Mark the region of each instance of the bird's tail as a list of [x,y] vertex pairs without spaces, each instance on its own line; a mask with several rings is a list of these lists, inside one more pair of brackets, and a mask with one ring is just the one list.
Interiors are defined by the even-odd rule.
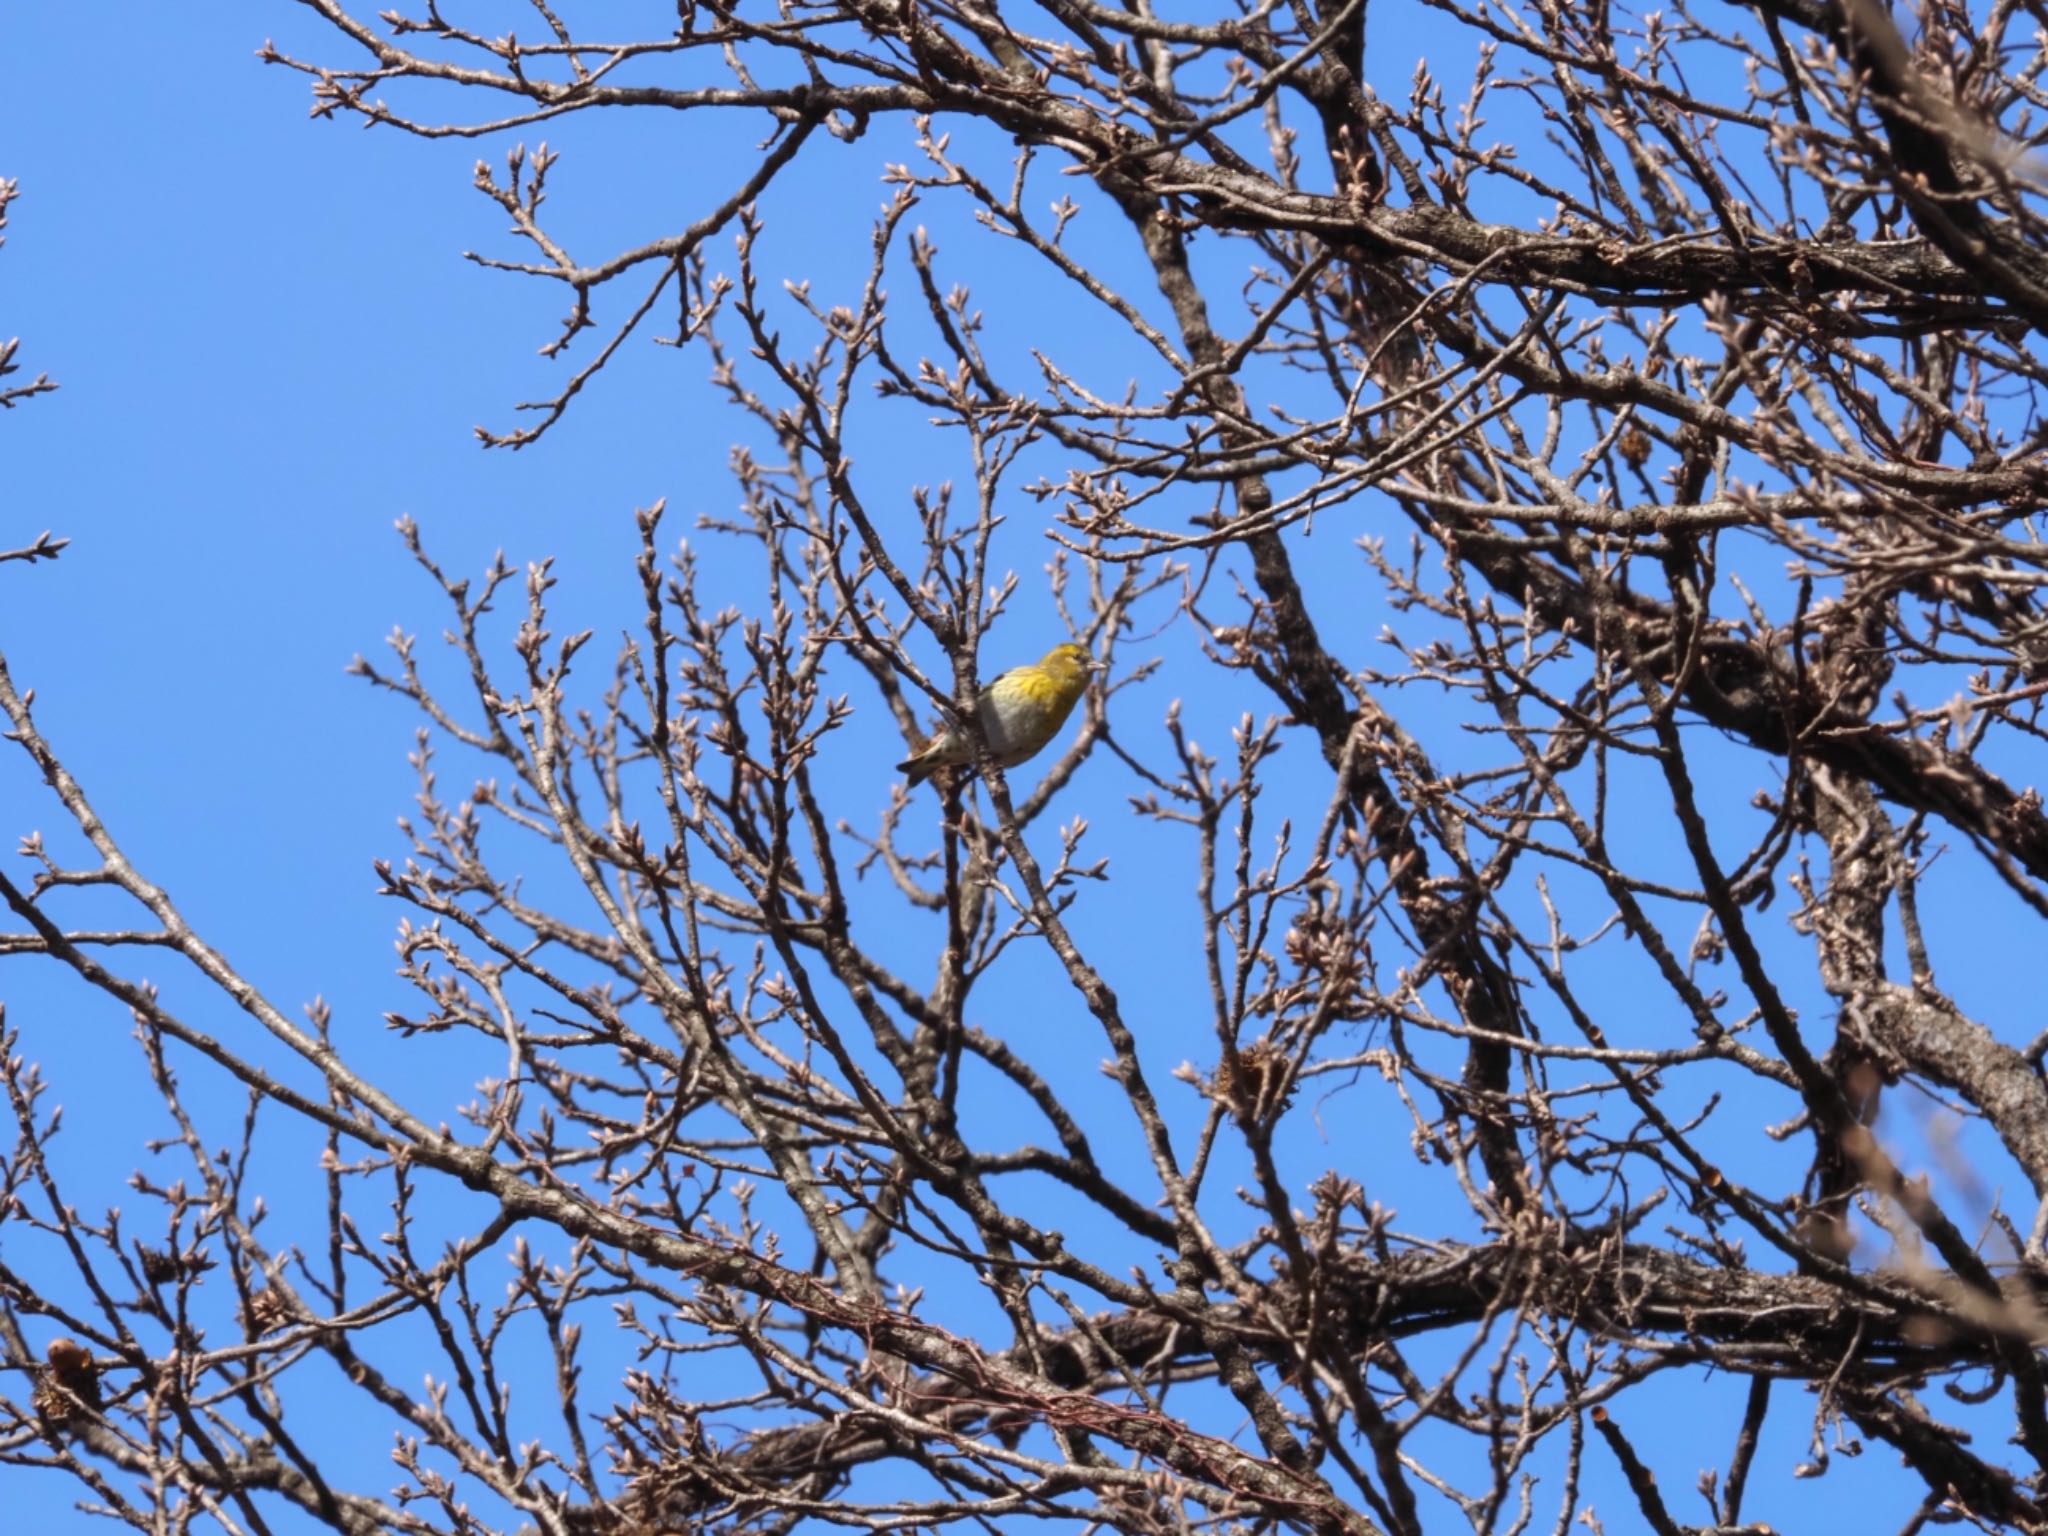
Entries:
[[934,765],[920,757],[913,757],[896,765],[897,772],[907,775],[909,788],[914,789],[928,778],[933,770]]

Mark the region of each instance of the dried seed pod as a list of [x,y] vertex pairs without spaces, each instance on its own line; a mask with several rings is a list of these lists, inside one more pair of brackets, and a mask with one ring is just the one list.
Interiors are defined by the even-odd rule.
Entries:
[[245,1323],[252,1334],[260,1336],[287,1326],[292,1322],[292,1314],[286,1301],[277,1289],[271,1287],[254,1293],[251,1297],[245,1317]]

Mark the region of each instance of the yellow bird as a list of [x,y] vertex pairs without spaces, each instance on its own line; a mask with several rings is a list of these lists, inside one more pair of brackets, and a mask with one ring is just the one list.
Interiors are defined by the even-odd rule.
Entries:
[[[1082,646],[1065,643],[1050,651],[1036,663],[1011,669],[980,689],[975,712],[994,760],[1007,770],[1039,753],[1060,731],[1097,666]],[[910,758],[897,765],[897,771],[908,774],[911,788],[924,781],[935,769],[973,763],[974,748],[965,733],[943,724],[930,740]]]

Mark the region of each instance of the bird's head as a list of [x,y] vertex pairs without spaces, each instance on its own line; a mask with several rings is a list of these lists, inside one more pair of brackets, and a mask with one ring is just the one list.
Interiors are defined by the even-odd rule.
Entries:
[[1070,698],[1077,697],[1085,687],[1090,674],[1100,668],[1085,648],[1077,644],[1069,643],[1056,647],[1045,655],[1038,664],[1041,671],[1055,682],[1062,694]]

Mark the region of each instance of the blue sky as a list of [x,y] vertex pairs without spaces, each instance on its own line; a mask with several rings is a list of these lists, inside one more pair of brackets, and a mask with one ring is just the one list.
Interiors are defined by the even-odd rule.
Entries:
[[[514,425],[513,402],[551,393],[561,369],[537,359],[563,295],[465,264],[464,250],[513,255],[500,214],[469,190],[473,161],[507,144],[420,140],[306,120],[306,80],[257,63],[259,44],[335,58],[341,45],[296,6],[259,0],[178,7],[130,2],[101,8],[120,28],[81,24],[71,7],[13,5],[0,14],[0,174],[22,183],[0,265],[0,335],[22,335],[26,370],[51,372],[62,391],[0,419],[0,546],[24,543],[47,526],[74,542],[54,567],[0,567],[0,645],[52,738],[136,863],[287,1010],[324,995],[357,1059],[403,1073],[416,1107],[459,1105],[484,1067],[433,1041],[394,1042],[377,1021],[405,1000],[391,974],[396,907],[376,897],[371,859],[403,852],[394,821],[411,807],[413,718],[344,673],[398,624],[433,639],[444,621],[436,594],[392,534],[395,518],[412,515],[451,570],[480,570],[495,552],[557,558],[561,631],[591,625],[607,638],[634,621],[633,508],[668,498],[671,534],[736,504],[725,455],[746,427],[716,402],[701,358],[634,343],[545,442],[519,454],[481,452],[470,430]],[[1079,919],[1146,1025],[1148,1067],[1184,1122],[1200,1108],[1167,1074],[1182,1059],[1208,1060],[1199,991],[1170,950],[1191,912],[1189,846],[1125,809],[1130,786],[1102,765],[1068,793],[1121,882]],[[760,125],[619,116],[562,123],[547,136],[566,152],[549,209],[597,255],[671,231],[703,208]],[[152,1101],[119,1016],[49,969],[8,964],[0,996],[66,1105],[65,1170],[83,1204],[120,1202]],[[816,166],[769,202],[768,271],[851,288],[884,189],[877,146],[820,143]],[[1953,989],[1992,1016],[2016,1001],[1998,978],[2014,935],[1976,915],[1990,888],[1965,867],[1928,916]],[[1393,520],[1361,504],[1328,519],[1304,558],[1339,653],[1367,660],[1385,614],[1345,599],[1370,581],[1347,541]],[[1845,1508],[1845,1487],[1888,1515],[1898,1487],[1877,1475],[1827,1487],[1786,1481],[1810,1403],[1782,1393],[1750,1517],[1780,1522]],[[1670,1418],[1640,1431],[1676,1496],[1700,1466],[1724,1463],[1740,1383],[1668,1391]],[[1351,1120],[1339,1095],[1303,1156],[1368,1169],[1397,1206],[1412,1167],[1405,1126]],[[1056,634],[1029,503],[1019,500],[1003,551],[1026,581],[1003,644],[1027,656]],[[1083,1116],[1116,1112],[1081,1024],[1046,1023],[1046,1060]],[[884,417],[867,470],[902,509],[909,485],[938,479],[912,420]],[[1130,697],[1132,738],[1156,747],[1166,703],[1197,666],[1185,626],[1152,647],[1170,661],[1160,683]],[[1189,724],[1213,753],[1259,696],[1202,680]],[[55,823],[30,774],[0,758],[0,837]],[[1030,341],[1033,317],[998,312],[997,289],[1022,271],[1011,254],[976,249],[976,280],[1007,345]],[[869,711],[870,782],[853,766],[847,794],[872,817],[886,800],[891,745]],[[1313,825],[1325,791],[1314,749],[1295,739],[1280,781],[1302,796],[1296,826]],[[55,1476],[21,1483],[32,1529],[59,1529],[77,1493]],[[317,1189],[302,1140],[279,1133],[281,1200]],[[344,1451],[379,1485],[388,1428]],[[1061,997],[1049,965],[1025,958],[1021,996]],[[745,563],[714,552],[710,580],[745,598]],[[1669,1019],[1621,1017],[1616,1034],[1659,1038]],[[1692,1391],[1710,1399],[1711,1448],[1685,1409]],[[956,213],[933,209],[940,241],[968,239]],[[187,987],[209,1027],[243,1027]],[[445,789],[459,796],[474,769],[447,758]],[[909,928],[886,941],[925,954],[928,935]],[[1435,1231],[1436,1212],[1420,1206],[1402,1228]],[[1754,776],[1759,765],[1731,751],[1726,772]],[[1445,706],[1416,696],[1410,726]],[[213,1102],[223,1130],[235,1115],[233,1094]],[[1096,357],[1084,327],[1060,340]]]

